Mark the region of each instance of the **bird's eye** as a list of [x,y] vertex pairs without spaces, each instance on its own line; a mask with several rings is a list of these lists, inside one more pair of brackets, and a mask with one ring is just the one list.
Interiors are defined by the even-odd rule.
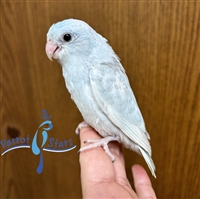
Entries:
[[69,42],[71,39],[72,38],[70,34],[65,34],[63,37],[64,41]]

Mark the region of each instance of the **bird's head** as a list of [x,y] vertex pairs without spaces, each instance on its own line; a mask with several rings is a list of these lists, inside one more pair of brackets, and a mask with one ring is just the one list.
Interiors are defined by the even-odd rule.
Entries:
[[50,28],[47,34],[46,53],[49,59],[52,60],[52,58],[56,59],[60,62],[67,60],[71,57],[77,56],[80,57],[87,57],[90,55],[94,48],[96,46],[100,43],[108,41],[96,32],[86,23],[80,20],[72,19],[68,19],[57,23],[53,24]]

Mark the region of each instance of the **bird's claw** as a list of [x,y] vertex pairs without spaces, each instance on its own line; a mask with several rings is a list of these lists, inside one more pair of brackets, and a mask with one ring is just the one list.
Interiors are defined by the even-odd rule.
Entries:
[[78,126],[75,131],[76,135],[78,135],[79,137],[80,131],[82,128],[90,126],[87,122],[83,121],[84,122],[81,122]]
[[90,149],[102,146],[103,148],[110,158],[112,162],[116,159],[115,158],[112,154],[109,149],[108,144],[111,141],[118,141],[119,143],[119,137],[115,137],[110,136],[97,140],[85,140],[84,143],[88,143],[90,144],[79,149],[78,153],[85,151],[89,149]]

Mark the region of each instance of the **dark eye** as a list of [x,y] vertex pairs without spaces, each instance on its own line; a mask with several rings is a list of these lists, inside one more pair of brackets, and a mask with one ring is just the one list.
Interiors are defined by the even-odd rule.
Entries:
[[70,34],[65,34],[63,37],[63,39],[67,42],[69,42],[71,39],[72,38]]

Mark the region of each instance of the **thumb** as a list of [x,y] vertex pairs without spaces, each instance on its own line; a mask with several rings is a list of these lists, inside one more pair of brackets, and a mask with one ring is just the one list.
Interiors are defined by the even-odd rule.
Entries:
[[151,184],[151,182],[148,175],[142,166],[138,165],[133,165],[132,168],[132,172],[134,180],[134,184],[136,191],[137,194],[139,198],[147,198],[156,199],[156,196]]

